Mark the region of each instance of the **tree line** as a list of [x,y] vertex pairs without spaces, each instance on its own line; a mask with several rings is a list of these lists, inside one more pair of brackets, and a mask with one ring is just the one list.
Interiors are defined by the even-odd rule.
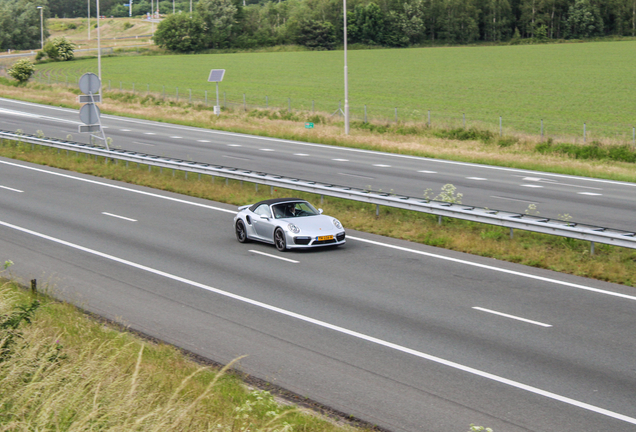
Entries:
[[[513,43],[542,42],[557,39],[581,39],[608,36],[636,36],[636,0],[347,0],[347,25],[348,43],[376,46],[399,47],[438,44],[468,44],[478,42],[506,42]],[[214,48],[231,48],[244,49],[277,45],[298,44],[314,49],[332,49],[343,43],[343,0],[193,0],[193,14],[190,13],[190,2],[165,0],[158,3],[159,12],[166,17],[158,27],[155,40],[158,44],[174,51],[188,52]],[[97,13],[92,0],[0,0],[0,49],[36,49],[39,45],[40,16],[37,6],[43,6],[44,18],[53,17],[67,18],[87,16],[90,2],[92,17]],[[100,15],[120,17],[129,15],[129,9],[122,0],[100,0]],[[140,16],[157,9],[157,2],[133,0],[133,15]]]

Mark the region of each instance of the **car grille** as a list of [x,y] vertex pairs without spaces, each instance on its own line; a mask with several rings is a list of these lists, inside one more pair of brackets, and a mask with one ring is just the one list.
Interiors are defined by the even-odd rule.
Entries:
[[336,237],[337,241],[340,242],[344,240],[345,238],[345,233],[343,232],[336,235]]
[[294,243],[298,245],[307,245],[310,243],[311,239],[310,237],[294,237]]

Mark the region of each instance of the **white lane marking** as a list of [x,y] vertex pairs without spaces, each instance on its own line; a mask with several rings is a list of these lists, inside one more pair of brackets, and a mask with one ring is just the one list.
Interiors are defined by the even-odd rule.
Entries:
[[[626,299],[636,301],[636,296],[629,295],[595,288],[587,286],[521,272],[492,266],[417,250],[361,238],[348,235],[348,239],[415,254],[439,259],[490,270],[564,286],[577,289]],[[0,164],[3,164],[42,173],[98,185],[115,189],[166,200],[208,209],[232,214],[236,214],[237,210],[231,210],[187,200],[176,198],[139,190],[95,180],[47,170],[30,166],[21,165],[16,163],[0,160]]]
[[309,154],[300,153],[296,153],[293,155],[298,156],[303,156],[301,157],[309,156]]
[[124,132],[128,132],[132,130],[128,129],[120,129],[120,131]]
[[278,256],[262,252],[255,250],[249,250],[249,252],[250,252],[261,255],[277,259],[293,263],[299,263],[299,261],[294,260]]
[[147,132],[143,134],[147,135],[156,135],[156,133],[149,132]]
[[14,192],[23,193],[24,191],[8,187],[0,185],[0,188],[12,191]]
[[0,160],[0,164],[3,164],[26,169],[38,172],[88,183],[124,191],[166,200],[194,206],[234,214],[238,212],[234,210],[230,210],[195,202],[162,195],[158,194],[134,189],[104,182],[70,175],[59,172],[54,172],[34,167],[26,166],[10,162]]
[[337,173],[340,175],[351,177],[361,178],[365,179],[374,180],[374,178],[372,177],[365,176],[352,174],[342,173]]
[[137,141],[133,141],[133,144],[135,144],[147,146],[155,146],[154,144],[138,142]]
[[267,148],[263,148],[258,150],[268,152],[273,152],[276,150]]
[[533,324],[544,327],[552,327],[552,325],[539,322],[523,318],[516,316],[503,313],[479,307],[473,307],[473,309],[505,317],[517,320],[524,322]]
[[434,171],[424,170],[420,170],[417,172],[422,173],[435,174],[438,172]]
[[200,139],[196,141],[199,141],[197,142],[208,143],[212,141]]
[[[381,152],[377,151],[343,147],[334,147],[326,145],[281,139],[205,129],[158,122],[147,121],[122,117],[111,115],[103,115],[102,118],[129,123],[153,127],[159,127],[201,133],[220,135],[282,143],[340,151],[375,155],[380,156],[415,160],[433,163],[463,166],[485,169],[528,174],[537,176],[538,172],[529,170],[496,166],[482,165],[471,163],[429,158],[407,155]],[[636,187],[636,183],[625,182],[612,180],[573,176],[553,173],[541,172],[540,174],[547,177],[561,178],[592,182],[620,185],[623,186]],[[9,99],[0,97],[0,101],[34,107],[42,109],[48,109],[62,111],[71,114],[77,114],[77,110],[63,108]],[[69,123],[82,124],[79,122],[73,122],[60,119],[54,120],[65,121]]]
[[347,235],[347,239],[353,240],[388,248],[439,259],[494,271],[541,281],[554,284],[597,293],[626,299],[636,301],[636,296],[629,295],[595,288],[583,285],[562,281],[555,279],[520,272],[464,260],[431,253],[404,247],[389,244]]
[[118,215],[113,214],[106,212],[102,212],[103,215],[107,215],[108,216],[117,218],[133,222],[137,222],[137,220],[133,219]]
[[250,160],[252,159],[246,158],[238,157],[226,155],[221,156],[225,158],[226,158],[242,160]]
[[[562,186],[566,186],[579,188],[599,190],[602,190],[602,188],[578,185],[563,183],[559,182],[556,180],[550,179],[546,179],[535,177],[525,177],[524,176],[523,181],[530,181],[548,183]],[[515,177],[519,177],[521,176],[517,176]]]
[[381,164],[373,164],[373,166],[378,167],[391,167],[391,165]]
[[576,194],[591,196],[602,196],[602,194],[601,193],[585,192],[579,192]]
[[171,136],[171,138],[176,139],[181,139],[184,137],[180,136]]
[[331,159],[334,161],[342,162],[346,162],[350,160],[346,159],[342,159],[336,158],[338,159]]
[[523,187],[534,188],[543,188],[543,186],[539,185],[524,184],[520,185]]
[[3,113],[17,116],[34,118],[51,120],[63,123],[80,124],[80,122],[72,121],[67,120],[53,117],[46,116],[30,113],[0,108],[0,113]]
[[487,178],[475,177],[466,177],[466,179],[472,180],[483,181],[487,180]]
[[535,387],[435,356],[342,327],[255,300],[241,296],[191,280],[101,252],[5,222],[0,220],[0,225],[84,252],[156,275],[192,286],[248,304],[343,334],[439,364],[522,390],[612,418],[636,425],[636,418],[631,417]]
[[229,147],[242,147],[242,145],[238,144],[228,144]]

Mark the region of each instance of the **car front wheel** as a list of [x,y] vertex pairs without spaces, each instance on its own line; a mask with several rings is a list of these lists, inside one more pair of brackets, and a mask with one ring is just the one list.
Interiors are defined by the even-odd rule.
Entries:
[[279,228],[275,230],[274,237],[274,242],[276,247],[279,251],[284,252],[286,249],[286,239],[285,234],[282,229]]
[[238,242],[243,243],[249,242],[248,241],[247,235],[246,231],[246,228],[242,220],[239,219],[236,223],[235,231]]

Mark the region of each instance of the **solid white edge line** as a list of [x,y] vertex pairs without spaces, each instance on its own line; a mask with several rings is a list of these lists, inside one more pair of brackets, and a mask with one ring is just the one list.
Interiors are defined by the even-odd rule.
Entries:
[[[390,153],[385,153],[376,151],[335,146],[274,138],[229,132],[191,127],[166,123],[148,121],[111,115],[103,115],[102,118],[110,119],[119,121],[156,127],[160,127],[197,132],[203,132],[212,134],[239,137],[314,147],[358,153],[373,154],[399,158],[410,159],[442,164],[465,166],[510,172],[516,172],[536,175],[538,173],[547,177],[563,178],[594,182],[636,187],[636,183],[624,182],[619,181],[576,176],[504,167],[477,164],[473,163],[453,161]],[[74,113],[73,110],[21,101],[0,97],[1,101],[57,110]]]
[[354,240],[379,246],[407,252],[444,260],[463,264],[476,267],[527,278],[538,280],[549,283],[566,286],[578,289],[636,301],[636,296],[633,296],[615,292],[600,289],[550,278],[534,275],[478,263],[431,253],[375,241],[357,237],[347,236],[347,239]]
[[636,418],[631,417],[544,390],[499,376],[402,346],[319,320],[225,291],[194,281],[104,253],[11,224],[0,220],[0,225],[94,255],[128,266],[179,282],[186,284],[258,307],[309,323],[382,346],[471,374],[532,393],[599,414],[636,425]]
[[504,317],[540,326],[545,327],[552,327],[552,325],[539,322],[523,318],[516,316],[503,313],[492,310],[479,307],[476,306],[471,308],[473,309],[485,312]]
[[0,185],[0,188],[15,192],[21,193],[25,192],[24,191],[8,187]]
[[[587,291],[623,298],[636,301],[636,296],[632,296],[624,294],[590,287],[558,280],[505,269],[464,260],[449,257],[408,248],[356,237],[348,236],[346,238],[358,241],[430,257],[450,261],[500,272],[556,284]],[[171,197],[106,183],[98,181],[28,166],[0,160],[0,163],[21,168],[72,179],[103,186],[167,200],[209,209],[234,214],[238,213],[236,211]]]
[[294,260],[278,256],[270,254],[255,250],[249,250],[249,252],[250,252],[261,255],[277,259],[293,263],[299,263],[299,261]]
[[122,216],[117,215],[105,212],[102,212],[103,215],[107,215],[108,216],[117,218],[133,222],[137,222],[137,220],[129,218]]

